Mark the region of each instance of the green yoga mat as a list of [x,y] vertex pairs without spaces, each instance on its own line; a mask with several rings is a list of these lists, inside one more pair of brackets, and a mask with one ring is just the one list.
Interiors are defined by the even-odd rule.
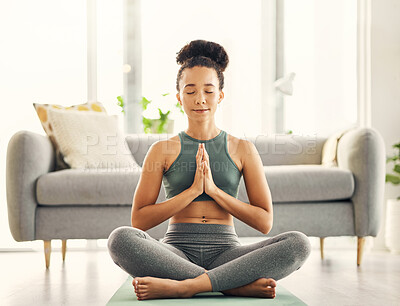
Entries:
[[132,284],[133,278],[129,276],[125,283],[120,287],[107,304],[109,306],[140,305],[155,305],[159,306],[164,305],[205,305],[209,306],[216,305],[244,305],[248,306],[265,305],[306,305],[305,303],[278,284],[276,288],[276,296],[274,299],[231,296],[226,296],[219,292],[207,292],[199,293],[190,298],[175,298],[163,299],[137,300]]

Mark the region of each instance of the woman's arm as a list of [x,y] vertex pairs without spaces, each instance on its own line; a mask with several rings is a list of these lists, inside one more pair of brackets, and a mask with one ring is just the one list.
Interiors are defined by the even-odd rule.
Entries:
[[141,229],[145,231],[159,224],[168,219],[180,211],[193,201],[199,194],[194,188],[189,188],[174,197],[163,202],[155,204],[158,197],[161,185],[165,162],[165,155],[163,152],[165,141],[158,141],[151,146],[148,151],[144,160],[142,171],[137,187],[135,191],[131,213],[131,222],[132,226]]
[[246,140],[240,140],[239,148],[243,167],[242,171],[245,184],[250,205],[239,200],[233,197],[217,187],[212,189],[209,195],[223,208],[235,217],[261,232],[266,234],[271,230],[273,222],[273,213],[271,193],[266,179],[262,162],[255,145],[251,142]]

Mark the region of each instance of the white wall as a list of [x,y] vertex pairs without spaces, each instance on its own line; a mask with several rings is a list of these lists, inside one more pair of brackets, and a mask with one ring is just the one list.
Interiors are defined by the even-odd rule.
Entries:
[[[387,154],[391,154],[391,146],[396,142],[400,141],[400,124],[399,120],[400,112],[400,1],[396,0],[372,0],[372,23],[371,40],[372,48],[371,52],[372,96],[372,127],[376,128],[382,135],[385,142]],[[385,198],[385,207],[387,199],[400,196],[400,188],[386,183]],[[385,248],[384,243],[384,215],[383,213],[381,229],[375,241],[374,248],[379,249]],[[391,168],[387,166],[388,172]]]

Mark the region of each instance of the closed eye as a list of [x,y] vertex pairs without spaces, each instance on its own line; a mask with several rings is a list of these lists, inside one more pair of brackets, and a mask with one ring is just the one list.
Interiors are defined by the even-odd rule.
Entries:
[[[194,94],[194,92],[188,92],[185,94]],[[210,94],[214,92],[210,92],[206,91],[206,93]]]

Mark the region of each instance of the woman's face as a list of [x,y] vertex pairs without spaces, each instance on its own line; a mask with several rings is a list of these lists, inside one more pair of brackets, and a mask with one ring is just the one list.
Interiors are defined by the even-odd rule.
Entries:
[[[189,118],[196,120],[207,119],[213,117],[218,105],[222,100],[224,96],[223,92],[219,90],[219,81],[215,69],[206,67],[196,66],[191,68],[187,68],[183,70],[180,81],[179,80],[180,92],[176,95],[180,104]],[[200,109],[205,109],[205,111],[195,111]]]

